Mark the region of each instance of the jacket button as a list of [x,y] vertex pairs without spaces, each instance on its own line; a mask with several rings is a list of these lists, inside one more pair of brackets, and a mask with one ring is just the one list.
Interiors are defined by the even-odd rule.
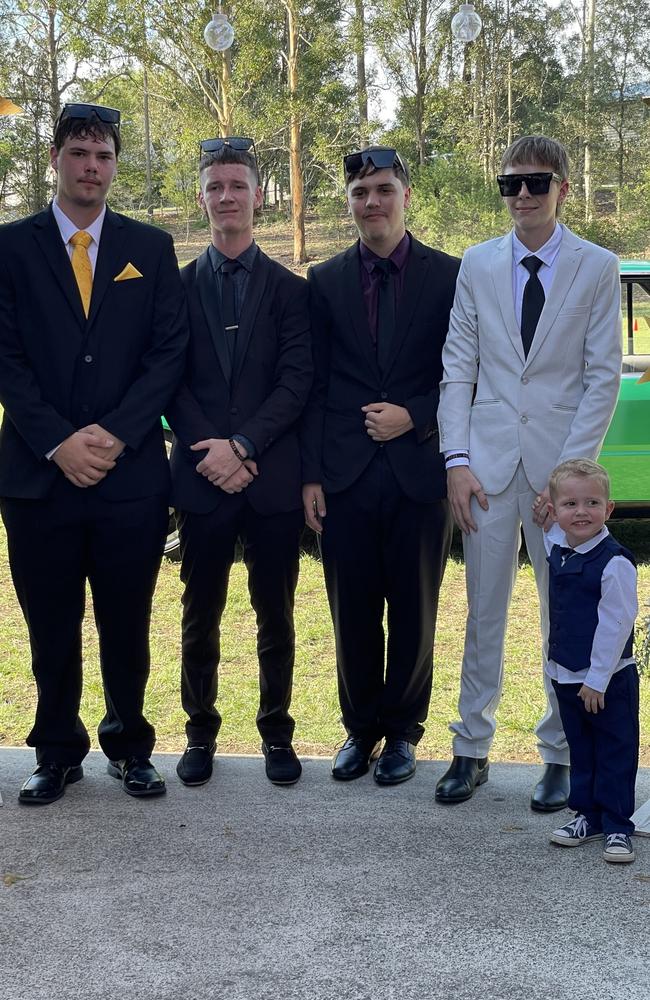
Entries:
[[526,424],[528,421],[528,417],[524,415],[524,416],[521,417],[521,422],[522,424]]
[[381,399],[384,400],[388,398],[388,394],[385,392],[383,392],[379,395],[381,395]]
[[238,408],[234,407],[233,406],[230,410],[231,415],[236,415],[238,412]]
[[526,385],[529,384],[530,379],[526,376],[522,376],[521,380],[522,384]]
[[81,407],[82,412],[86,413],[89,412],[89,406],[85,404],[84,403]]
[[84,361],[87,363],[91,363],[93,359],[92,355],[87,355],[84,357]]

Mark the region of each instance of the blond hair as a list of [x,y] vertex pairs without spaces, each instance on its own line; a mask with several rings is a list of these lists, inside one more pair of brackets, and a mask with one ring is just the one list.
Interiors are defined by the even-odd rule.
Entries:
[[597,481],[606,498],[609,499],[610,493],[610,481],[606,469],[601,465],[589,459],[580,458],[564,461],[553,470],[549,479],[549,491],[551,500],[555,502],[561,483],[565,480],[573,477],[592,478]]

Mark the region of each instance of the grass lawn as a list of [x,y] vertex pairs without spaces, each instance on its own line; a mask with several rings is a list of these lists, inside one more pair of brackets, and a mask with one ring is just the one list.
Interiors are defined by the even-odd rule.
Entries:
[[[320,564],[312,555],[303,554],[296,610],[297,649],[293,709],[297,723],[295,742],[300,753],[330,754],[344,733],[338,720],[333,641]],[[518,577],[508,628],[506,677],[493,760],[536,760],[532,730],[544,707],[537,638],[536,597],[531,567],[524,563]],[[258,698],[254,616],[249,606],[244,566],[239,562],[233,569],[228,606],[223,625],[220,707],[224,720],[218,744],[222,752],[258,752],[259,740],[254,722]],[[158,750],[181,750],[184,745],[184,721],[179,695],[180,605],[181,587],[176,563],[163,563],[155,600],[152,630],[152,674],[147,693],[147,712],[158,732]],[[449,754],[450,736],[446,726],[456,715],[466,607],[463,568],[456,546],[444,581],[439,614],[433,696],[426,732],[419,751],[421,757],[445,758]],[[6,556],[6,545],[3,532],[0,538],[0,581],[2,672],[0,684],[0,744],[21,744],[32,723],[35,699],[26,631],[10,580]],[[85,681],[82,714],[97,747],[95,731],[104,709],[90,596],[84,639]],[[636,550],[646,563],[640,567],[640,600],[650,598],[650,524],[626,522],[616,527],[620,538],[633,548],[635,536],[643,536]],[[642,761],[650,766],[650,677],[642,681]]]

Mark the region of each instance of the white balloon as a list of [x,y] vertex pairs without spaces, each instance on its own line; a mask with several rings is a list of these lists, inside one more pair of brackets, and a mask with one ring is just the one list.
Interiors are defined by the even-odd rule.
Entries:
[[466,44],[475,40],[481,31],[482,23],[480,16],[476,12],[473,4],[461,4],[460,10],[453,18],[451,24],[451,28],[454,38]]
[[204,31],[204,40],[209,47],[216,51],[224,51],[231,47],[233,43],[235,34],[234,29],[224,14],[219,13],[215,13],[210,21],[207,25]]

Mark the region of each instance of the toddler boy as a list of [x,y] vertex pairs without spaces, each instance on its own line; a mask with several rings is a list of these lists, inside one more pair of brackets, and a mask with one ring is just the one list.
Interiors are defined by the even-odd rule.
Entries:
[[632,845],[634,798],[639,749],[639,679],[633,655],[633,625],[637,613],[636,570],[633,555],[611,537],[605,524],[615,505],[609,498],[609,479],[605,469],[591,460],[576,459],[563,462],[552,473],[549,482],[549,511],[555,522],[545,537],[549,566],[550,625],[547,670],[556,693],[570,752],[570,807],[576,811],[576,818],[551,834],[551,842],[570,848],[604,837],[604,860],[617,863],[634,861],[635,853]]

